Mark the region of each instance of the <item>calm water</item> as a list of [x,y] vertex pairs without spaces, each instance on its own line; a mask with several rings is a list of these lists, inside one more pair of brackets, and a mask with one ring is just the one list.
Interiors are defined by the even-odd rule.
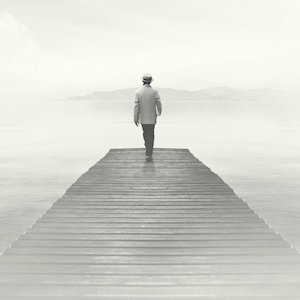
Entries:
[[[155,143],[157,147],[170,147],[189,148],[192,153],[219,175],[273,228],[300,251],[300,144],[299,140],[300,126],[299,109],[285,103],[233,103],[177,102],[171,103],[165,102],[162,115],[156,128],[156,139]],[[135,147],[143,147],[141,129],[134,126],[132,119],[132,102],[113,101],[101,103],[93,102],[44,101],[30,102],[25,104],[20,102],[9,103],[1,110],[0,131],[1,140],[0,161],[0,249],[4,249],[33,223],[79,176],[104,155],[110,148]]]

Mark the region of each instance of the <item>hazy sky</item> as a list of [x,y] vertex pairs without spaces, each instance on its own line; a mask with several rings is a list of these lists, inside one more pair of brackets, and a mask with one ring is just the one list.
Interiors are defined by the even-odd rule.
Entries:
[[295,86],[300,82],[300,1],[296,0],[149,0],[0,0],[0,97],[40,96],[61,97],[84,94],[94,90],[133,87],[140,84],[139,80],[142,72],[151,72],[155,79],[154,86],[194,89],[218,85],[245,88]]

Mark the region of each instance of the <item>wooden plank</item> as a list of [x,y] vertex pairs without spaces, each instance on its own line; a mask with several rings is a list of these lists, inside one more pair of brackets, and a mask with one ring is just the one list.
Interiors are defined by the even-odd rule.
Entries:
[[172,299],[174,295],[183,297],[180,299],[185,299],[186,296],[192,296],[199,295],[206,296],[214,294],[215,295],[222,295],[227,297],[236,296],[260,296],[276,296],[287,297],[294,296],[299,290],[298,284],[285,284],[285,286],[279,285],[262,285],[254,287],[250,285],[245,285],[231,286],[225,285],[203,286],[195,287],[191,286],[185,287],[179,285],[170,287],[144,286],[124,287],[115,285],[110,287],[105,287],[94,285],[66,285],[57,283],[56,285],[42,284],[44,285],[30,284],[19,284],[19,288],[17,289],[12,285],[5,283],[4,288],[1,294],[4,297],[9,296],[12,294],[22,296],[41,296],[45,295],[58,296],[80,296],[82,297],[86,295],[97,297],[104,297],[108,295],[116,297],[129,296],[139,297],[143,299],[144,295],[150,294],[152,297],[158,295],[164,295]]
[[235,203],[242,203],[242,201],[234,195],[216,195],[218,194],[205,195],[195,194],[197,195],[176,194],[176,196],[172,195],[154,195],[150,193],[146,195],[144,194],[142,198],[138,193],[134,193],[131,195],[119,195],[114,194],[110,195],[99,194],[101,193],[93,195],[82,195],[76,194],[71,196],[66,194],[61,198],[59,199],[60,201],[81,199],[91,199],[89,200],[98,199],[103,199],[105,200],[116,199],[120,201],[123,200],[137,200],[141,201],[141,199],[146,200],[153,201],[162,201],[166,200],[170,201],[174,200],[175,201],[193,201],[197,200],[198,201],[202,200],[204,203],[212,201],[212,202],[225,204],[228,201],[235,201]]
[[274,234],[274,232],[269,228],[264,227],[244,228],[239,228],[235,227],[231,228],[226,228],[221,227],[217,228],[196,228],[190,227],[184,228],[180,227],[170,228],[162,227],[154,228],[134,227],[130,228],[121,226],[118,228],[103,227],[97,228],[91,227],[85,228],[87,227],[55,227],[57,228],[49,227],[35,226],[27,231],[30,233],[46,233],[61,234],[61,233],[73,235],[78,233],[85,234],[175,234],[200,234],[198,235],[207,234],[211,234],[209,235],[218,234],[228,235],[235,234],[253,234],[257,235],[269,233]]
[[139,233],[98,233],[94,234],[88,233],[55,233],[41,232],[43,233],[29,231],[25,236],[20,237],[20,240],[25,240],[29,239],[34,240],[85,240],[93,241],[104,240],[154,240],[158,241],[165,240],[183,240],[212,241],[226,241],[228,240],[233,242],[237,240],[256,241],[264,240],[273,241],[282,241],[282,237],[271,232],[263,234],[249,233],[226,234],[220,233],[213,234],[186,233],[147,233],[143,232]]
[[231,256],[239,258],[240,255],[243,260],[247,255],[252,256],[262,256],[264,257],[281,256],[283,260],[287,256],[290,260],[290,256],[296,255],[295,261],[298,261],[298,252],[294,249],[280,247],[274,248],[255,248],[221,247],[216,248],[190,247],[179,248],[177,247],[172,248],[152,247],[96,247],[90,247],[86,246],[78,247],[68,247],[55,244],[43,246],[39,245],[16,245],[13,247],[6,250],[6,255],[9,255],[13,253],[20,254],[33,255],[37,254],[44,255],[53,255],[109,255],[133,255],[137,256],[142,255],[164,255],[168,256],[177,255],[192,255],[213,256],[217,255],[225,257],[226,256]]
[[127,212],[142,211],[150,211],[154,212],[167,210],[169,212],[176,212],[180,211],[184,212],[188,212],[191,210],[198,212],[217,212],[215,213],[224,212],[234,212],[236,213],[241,212],[241,213],[249,211],[249,208],[245,206],[234,206],[236,205],[228,206],[224,206],[190,205],[169,205],[171,204],[166,205],[162,204],[154,207],[155,204],[149,205],[145,204],[143,205],[137,204],[133,204],[129,205],[126,203],[117,204],[120,207],[116,208],[116,204],[113,205],[112,204],[104,203],[101,205],[95,205],[91,204],[90,206],[83,207],[85,206],[79,204],[73,203],[73,205],[71,204],[63,206],[52,206],[51,210],[46,213],[58,212],[56,213],[67,212],[89,212],[93,211],[97,213],[98,212],[111,212],[122,211],[126,210]]
[[154,255],[144,250],[144,255],[140,255],[130,254],[129,250],[127,255],[78,255],[62,254],[58,255],[50,254],[44,254],[42,255],[36,252],[35,255],[22,254],[10,252],[5,258],[5,263],[18,263],[16,262],[25,263],[55,263],[59,264],[63,263],[82,264],[99,264],[130,265],[177,265],[179,260],[181,264],[190,265],[190,264],[207,266],[214,265],[227,265],[229,270],[237,264],[243,264],[245,268],[250,264],[253,266],[267,265],[271,263],[275,265],[280,264],[297,264],[300,268],[300,259],[294,255],[284,256],[260,256],[256,255],[252,256],[248,255],[240,256],[226,255],[228,256],[216,255],[185,255],[181,254],[173,255]]
[[[91,295],[79,296],[78,295],[72,296],[51,295],[51,296],[29,295],[31,296],[25,295],[19,296],[17,297],[9,295],[6,295],[6,300],[57,300],[81,300],[92,299],[111,300],[120,299],[124,300],[141,299],[141,297],[137,295],[138,296],[132,295],[121,295],[117,298],[111,294],[111,296],[107,295],[101,295],[100,298]],[[230,296],[207,295],[203,295],[199,294],[193,295],[186,295],[183,299],[183,295],[172,295],[172,299],[176,300],[180,299],[181,300],[193,300],[197,299],[204,300],[210,299],[219,300],[266,300],[270,299],[275,300],[283,300],[282,296],[265,296],[267,295],[261,296],[255,295],[255,299],[252,295]],[[151,300],[164,300],[171,298],[167,295],[161,295],[157,296],[149,295],[145,295],[142,299]],[[293,295],[289,296],[289,300],[299,300],[298,296]]]
[[29,273],[33,272],[38,273],[80,274],[84,274],[123,275],[140,275],[145,274],[149,275],[160,274],[175,274],[179,275],[196,274],[207,274],[211,275],[222,274],[233,274],[242,276],[245,274],[264,274],[267,276],[270,274],[292,274],[299,277],[299,269],[293,268],[292,264],[246,264],[237,264],[228,266],[228,264],[216,264],[212,265],[198,264],[118,264],[109,263],[105,264],[64,263],[44,262],[11,262],[7,261],[1,265],[1,272],[6,273],[17,273],[22,272]]
[[166,223],[161,221],[153,222],[148,222],[146,223],[142,221],[133,223],[117,222],[105,222],[107,221],[99,222],[88,222],[84,223],[74,222],[70,222],[66,223],[62,222],[47,222],[43,218],[36,221],[33,228],[43,228],[47,227],[52,228],[111,228],[122,228],[126,229],[131,228],[144,228],[148,229],[161,228],[181,228],[188,229],[186,228],[207,229],[207,228],[214,229],[223,228],[230,229],[234,228],[249,229],[260,229],[267,228],[263,222],[253,223],[239,223],[239,226],[236,226],[236,222],[217,223],[209,222],[191,222],[187,223],[179,222],[175,221]]
[[188,218],[188,217],[197,219],[214,218],[227,219],[225,218],[235,219],[239,219],[241,218],[245,220],[254,218],[257,219],[257,216],[251,211],[236,212],[232,211],[227,212],[221,211],[212,211],[206,212],[199,210],[192,210],[186,211],[182,210],[178,210],[174,212],[168,210],[160,211],[145,211],[147,210],[140,211],[134,210],[136,211],[128,210],[130,211],[124,210],[107,211],[95,212],[82,212],[84,211],[74,212],[71,211],[67,212],[63,212],[51,211],[46,213],[44,217],[55,218],[65,218],[69,219],[74,218],[82,220],[86,220],[86,218],[92,219],[95,218],[97,219],[102,218],[113,218],[114,215],[121,218],[165,218],[163,217],[172,218]]
[[[38,284],[57,284],[58,281],[63,284],[84,285],[111,286],[145,286],[149,285],[172,286],[176,286],[180,285],[185,286],[204,286],[227,285],[262,285],[263,283],[267,284],[265,275],[255,274],[246,274],[242,276],[226,274],[214,275],[150,275],[142,275],[138,276],[134,275],[130,276],[114,275],[91,275],[79,274],[75,275],[63,274],[5,274],[5,276],[0,276],[0,284],[8,284],[13,280],[18,280],[21,284],[34,282]],[[282,279],[289,283],[300,284],[300,278],[292,274],[285,274],[281,275],[275,274],[270,274],[269,278],[273,283],[281,285]]]
[[129,222],[140,222],[142,218],[142,220],[146,222],[156,222],[160,220],[166,223],[177,221],[178,222],[186,222],[191,223],[198,222],[231,223],[241,222],[250,223],[263,222],[263,220],[258,218],[255,214],[247,215],[246,216],[238,214],[231,215],[225,216],[214,215],[210,214],[202,216],[201,214],[195,214],[191,215],[185,214],[168,214],[163,212],[159,214],[153,213],[143,215],[141,214],[134,214],[132,213],[116,215],[112,214],[104,214],[100,216],[83,216],[69,215],[64,217],[59,215],[51,214],[45,214],[43,217],[44,220],[51,221],[55,221],[67,223],[76,221],[77,222],[94,222],[106,220],[108,221]]
[[237,248],[241,248],[245,247],[248,248],[252,247],[261,248],[270,248],[281,247],[285,248],[289,246],[285,241],[279,240],[209,240],[193,240],[189,239],[179,240],[173,240],[169,238],[164,240],[154,239],[149,240],[145,239],[129,239],[127,240],[123,239],[117,240],[111,239],[101,240],[81,239],[83,240],[75,239],[70,239],[66,240],[57,238],[58,239],[38,239],[36,240],[28,238],[21,238],[14,243],[20,246],[28,245],[33,246],[35,245],[52,247],[53,243],[62,247],[84,247],[82,246],[96,247],[163,247],[167,248],[172,247],[186,247],[187,243],[191,247],[219,247],[224,248],[228,247]]

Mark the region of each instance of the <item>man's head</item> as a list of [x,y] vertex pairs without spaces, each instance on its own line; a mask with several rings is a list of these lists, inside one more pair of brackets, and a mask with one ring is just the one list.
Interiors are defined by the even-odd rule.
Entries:
[[144,84],[150,84],[153,80],[153,78],[151,74],[147,73],[145,73],[144,75],[143,73],[142,80]]

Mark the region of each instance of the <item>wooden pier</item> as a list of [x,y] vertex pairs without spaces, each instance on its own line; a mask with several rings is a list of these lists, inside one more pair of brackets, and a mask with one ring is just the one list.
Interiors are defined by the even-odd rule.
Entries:
[[243,300],[300,299],[300,255],[282,237],[277,234],[219,177],[197,159],[186,149],[155,149],[153,162],[145,162],[144,149],[111,149],[108,154],[79,178],[26,233],[19,237],[0,257],[0,300],[17,299],[48,300],[69,299],[166,299],[172,300],[205,299]]

